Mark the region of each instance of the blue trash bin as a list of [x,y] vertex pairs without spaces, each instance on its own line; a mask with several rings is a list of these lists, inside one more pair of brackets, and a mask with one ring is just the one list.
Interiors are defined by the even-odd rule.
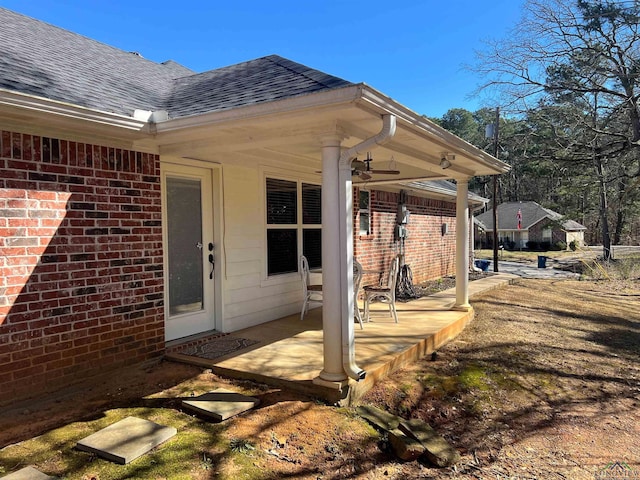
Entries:
[[475,262],[475,266],[485,272],[488,270],[490,263],[490,261],[486,260],[476,260]]
[[538,256],[538,268],[546,268],[546,263],[547,257],[545,256]]

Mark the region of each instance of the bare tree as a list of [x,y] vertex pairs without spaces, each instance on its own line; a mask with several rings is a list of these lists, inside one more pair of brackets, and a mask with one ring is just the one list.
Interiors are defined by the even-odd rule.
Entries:
[[[478,54],[479,63],[473,68],[488,80],[479,89],[494,89],[501,97],[500,103],[515,112],[526,112],[555,105],[564,107],[563,112],[573,112],[559,124],[550,125],[550,132],[558,139],[555,154],[559,159],[575,161],[591,161],[594,185],[600,190],[600,214],[605,258],[609,258],[609,239],[607,191],[609,185],[627,185],[632,177],[640,177],[640,34],[640,1],[576,0],[526,0],[523,17],[506,39],[487,43],[486,49]],[[621,229],[624,216],[617,215],[616,231]]]

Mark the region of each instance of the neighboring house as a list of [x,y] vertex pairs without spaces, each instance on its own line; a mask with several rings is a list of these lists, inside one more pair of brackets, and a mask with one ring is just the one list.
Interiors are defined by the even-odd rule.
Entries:
[[[304,253],[314,267],[322,267],[324,291],[324,367],[316,382],[337,387],[362,375],[354,364],[352,267],[354,250],[383,238],[382,248],[391,248],[389,233],[382,233],[383,203],[393,210],[402,189],[410,191],[411,183],[456,179],[455,194],[448,185],[444,194],[436,184],[408,197],[414,214],[408,225],[407,261],[432,266],[444,261],[448,266],[426,272],[425,277],[448,273],[453,262],[458,279],[455,308],[468,310],[469,178],[506,172],[506,165],[365,84],[355,84],[274,55],[198,74],[170,61],[159,64],[19,14],[0,8],[0,326],[0,403],[57,388],[93,374],[162,356],[167,341],[213,330],[231,332],[301,311],[301,290],[297,259]],[[440,242],[423,262],[412,242],[424,212],[432,225],[448,224],[448,230],[432,231],[424,242]],[[374,169],[392,162],[398,174],[372,174],[367,181],[352,175],[352,162],[372,154]],[[360,203],[354,211],[354,195],[370,189],[368,228]],[[359,237],[372,237],[354,242],[354,214]]]
[[[566,219],[560,214],[544,207],[535,202],[528,201],[526,202],[508,202],[499,205],[497,210],[498,222],[498,231],[499,241],[507,248],[526,248],[532,245],[536,248],[545,248],[552,247],[562,242],[568,247],[572,241],[579,246],[584,245],[584,233],[587,228],[575,221]],[[493,218],[493,211],[489,210],[477,216],[477,220],[482,223],[485,234],[483,246],[492,246]]]

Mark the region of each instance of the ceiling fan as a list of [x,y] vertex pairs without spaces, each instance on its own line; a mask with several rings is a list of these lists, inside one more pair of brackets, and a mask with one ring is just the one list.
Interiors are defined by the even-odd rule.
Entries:
[[[362,180],[366,181],[372,178],[371,174],[399,175],[401,171],[392,169],[382,170],[384,169],[372,169],[370,164],[373,160],[371,157],[370,152],[367,152],[367,157],[364,161],[360,161],[356,158],[351,164],[352,168],[352,176],[358,176]],[[393,158],[390,163],[392,164],[394,163]]]

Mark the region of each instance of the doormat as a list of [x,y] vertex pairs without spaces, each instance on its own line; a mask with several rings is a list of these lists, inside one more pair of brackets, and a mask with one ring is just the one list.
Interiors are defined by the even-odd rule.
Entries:
[[213,359],[224,356],[249,347],[258,343],[260,341],[236,337],[222,336],[214,339],[202,344],[186,346],[175,353],[190,356],[194,356],[207,359]]

